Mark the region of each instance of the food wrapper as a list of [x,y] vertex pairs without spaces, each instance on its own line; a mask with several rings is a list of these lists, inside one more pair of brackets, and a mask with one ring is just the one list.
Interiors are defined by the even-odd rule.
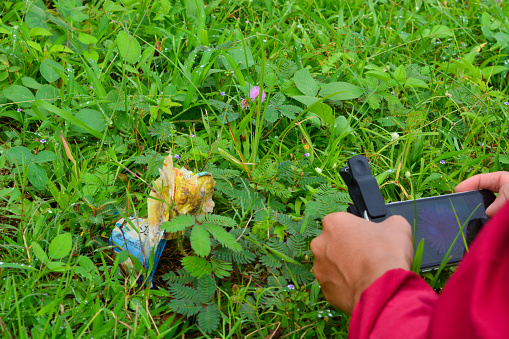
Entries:
[[[154,252],[153,268],[148,280],[151,281],[167,240],[177,238],[177,233],[164,233],[160,227],[162,223],[177,215],[188,213],[194,215],[212,213],[214,206],[212,198],[215,182],[211,174],[204,172],[194,174],[183,167],[179,169],[174,168],[171,152],[164,160],[163,168],[159,170],[160,176],[154,183],[148,201],[148,215],[147,219],[132,217],[128,223],[123,218],[116,222],[110,238],[110,244],[115,245],[114,255],[122,250],[126,250],[140,261],[145,269],[149,268],[149,260],[153,250]],[[120,265],[124,269],[130,271],[134,269],[133,262],[129,259]]]

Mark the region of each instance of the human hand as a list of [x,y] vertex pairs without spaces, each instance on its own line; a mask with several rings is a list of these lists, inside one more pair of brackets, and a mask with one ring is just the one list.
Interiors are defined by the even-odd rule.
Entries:
[[402,216],[393,216],[380,223],[374,223],[345,212],[328,214],[323,220],[323,232],[311,242],[311,249],[314,255],[314,261],[313,272],[320,284],[325,297],[331,304],[349,314],[352,312],[363,291],[388,270],[399,268],[409,270],[413,259],[413,248],[411,226]]
[[509,200],[509,172],[499,171],[499,172],[480,174],[470,177],[456,186],[455,192],[462,192],[480,189],[486,189],[498,194],[495,200],[486,210],[486,215],[490,217],[494,216]]

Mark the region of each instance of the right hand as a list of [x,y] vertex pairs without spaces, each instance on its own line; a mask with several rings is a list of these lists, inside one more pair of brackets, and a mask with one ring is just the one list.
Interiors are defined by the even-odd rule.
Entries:
[[339,212],[327,215],[323,220],[323,232],[311,242],[311,249],[314,255],[314,261],[313,272],[320,284],[324,295],[331,304],[347,313],[351,314],[363,291],[386,272],[393,269],[399,269],[410,270],[413,257],[413,246],[411,228],[410,224],[402,216],[392,216],[380,223],[376,223],[360,218],[349,213]]
[[499,171],[499,172],[480,174],[470,177],[455,187],[455,192],[462,192],[481,189],[486,189],[498,194],[495,200],[486,210],[486,215],[490,217],[494,216],[509,200],[509,172]]

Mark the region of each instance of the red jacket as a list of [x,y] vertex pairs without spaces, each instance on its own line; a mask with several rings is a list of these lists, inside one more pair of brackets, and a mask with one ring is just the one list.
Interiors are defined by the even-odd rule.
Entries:
[[447,283],[439,296],[419,276],[411,272],[400,269],[388,271],[364,291],[355,307],[351,316],[349,338],[471,338],[509,338],[509,204],[506,204],[485,226],[475,240],[455,272]]

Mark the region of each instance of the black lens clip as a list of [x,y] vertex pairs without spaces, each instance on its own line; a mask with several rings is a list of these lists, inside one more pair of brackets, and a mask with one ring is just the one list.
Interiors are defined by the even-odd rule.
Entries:
[[379,222],[385,220],[390,214],[386,206],[377,182],[371,171],[367,158],[362,155],[357,155],[348,159],[348,165],[340,169],[340,175],[348,187],[348,190],[354,204],[348,208],[348,212],[364,218],[371,221]]

